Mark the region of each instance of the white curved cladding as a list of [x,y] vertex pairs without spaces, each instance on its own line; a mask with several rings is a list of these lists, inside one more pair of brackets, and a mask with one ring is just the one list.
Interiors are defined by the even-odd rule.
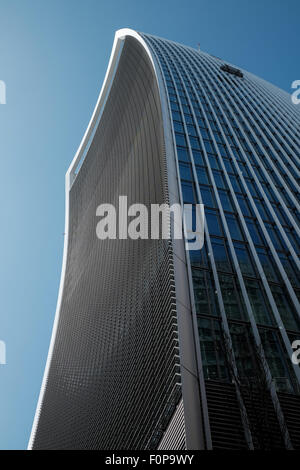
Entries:
[[150,50],[143,38],[135,31],[127,28],[118,30],[115,34],[115,37],[109,62],[105,77],[95,108],[88,126],[77,152],[66,174],[65,183],[65,234],[63,254],[63,259],[61,275],[58,298],[51,339],[44,374],[36,410],[27,450],[31,450],[36,432],[41,408],[47,383],[56,335],[60,312],[64,285],[67,260],[69,227],[69,192],[72,184],[76,177],[76,169],[85,151],[87,151],[90,143],[90,139],[97,126],[98,119],[102,112],[105,105],[106,100],[109,95],[111,85],[118,63],[122,46],[126,37],[129,36],[134,37],[144,48],[151,61],[158,85],[159,91],[161,94],[161,77],[158,78],[157,70]]

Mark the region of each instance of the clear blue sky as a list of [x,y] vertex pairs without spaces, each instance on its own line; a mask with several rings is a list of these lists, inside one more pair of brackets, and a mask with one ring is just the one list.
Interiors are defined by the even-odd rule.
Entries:
[[299,58],[300,0],[180,0],[106,0],[0,0],[0,80],[5,80],[7,87],[7,105],[0,105],[0,148],[1,168],[0,201],[1,207],[0,256],[0,339],[7,343],[7,365],[0,367],[0,449],[19,449],[26,448],[45,365],[57,298],[62,257],[64,222],[64,176],[83,135],[94,107],[105,73],[110,54],[115,30],[128,27],[168,38],[196,47],[199,42],[202,49],[242,67],[289,91],[291,82],[300,78]]

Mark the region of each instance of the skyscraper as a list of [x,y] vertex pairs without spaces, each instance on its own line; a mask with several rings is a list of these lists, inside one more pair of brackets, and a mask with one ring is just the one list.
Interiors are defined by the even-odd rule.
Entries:
[[[207,53],[166,40],[126,29],[117,31],[105,80],[89,126],[66,176],[66,231],[60,291],[49,353],[29,447],[35,449],[207,449],[300,448],[300,430],[299,365],[292,361],[292,341],[300,339],[299,214],[300,113],[287,94],[253,75]],[[205,207],[205,245],[200,251],[185,251],[184,240],[144,239],[133,240],[122,238],[98,240],[96,236],[96,209],[101,202],[118,206],[119,195],[127,195],[129,204],[203,203]]]

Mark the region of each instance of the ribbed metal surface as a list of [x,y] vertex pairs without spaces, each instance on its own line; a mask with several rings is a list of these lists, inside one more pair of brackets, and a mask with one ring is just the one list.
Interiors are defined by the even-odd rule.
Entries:
[[281,405],[285,415],[286,420],[286,424],[290,433],[293,445],[295,450],[300,450],[300,397],[290,394],[280,393],[279,396]]
[[60,316],[49,374],[33,446],[34,449],[133,449],[156,448],[181,396],[178,362],[178,347],[172,255],[170,242],[163,240],[109,240],[101,241],[96,238],[96,207],[102,203],[111,203],[117,206],[119,195],[128,195],[128,205],[138,202],[143,203],[149,208],[151,203],[163,203],[168,201],[165,173],[165,160],[162,121],[158,90],[152,67],[142,47],[132,38],[127,37],[107,104],[90,148],[70,192],[70,221],[67,266]]
[[178,405],[176,410],[171,420],[167,429],[164,434],[160,443],[157,450],[185,450],[185,436],[184,413],[183,400],[181,400]]
[[[254,388],[244,390],[244,399],[251,427],[255,450],[276,450],[284,449],[284,443],[282,438],[278,421],[270,395],[267,390],[258,390]],[[285,414],[285,420],[287,417]]]
[[231,384],[208,381],[206,383],[206,388],[208,407],[212,436],[213,450],[234,450],[247,449],[247,445],[245,440],[241,418],[235,390],[235,387]]

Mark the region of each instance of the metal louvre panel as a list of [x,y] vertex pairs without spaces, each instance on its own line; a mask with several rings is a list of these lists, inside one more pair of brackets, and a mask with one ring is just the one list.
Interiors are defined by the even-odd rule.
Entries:
[[176,410],[164,435],[159,445],[158,450],[185,450],[185,434],[184,411],[183,400],[181,399]]
[[300,419],[300,398],[299,396],[281,393],[279,395],[280,402],[286,418],[286,422],[292,439],[293,445],[295,450],[300,450],[300,429],[299,425]]
[[243,428],[234,385],[226,383],[222,383],[211,381],[206,381],[206,387],[208,406],[212,436],[213,450],[232,450],[247,449],[246,441],[244,437]]
[[68,255],[62,304],[51,364],[34,442],[33,449],[133,449],[156,448],[181,396],[180,377],[178,373],[178,347],[172,253],[170,242],[165,240],[109,240],[101,241],[96,238],[96,207],[102,203],[113,203],[117,208],[119,195],[128,195],[128,205],[138,202],[146,204],[168,202],[165,172],[165,162],[162,119],[157,85],[151,64],[142,47],[133,38],[126,38],[110,94],[91,146],[70,191],[70,214]]

